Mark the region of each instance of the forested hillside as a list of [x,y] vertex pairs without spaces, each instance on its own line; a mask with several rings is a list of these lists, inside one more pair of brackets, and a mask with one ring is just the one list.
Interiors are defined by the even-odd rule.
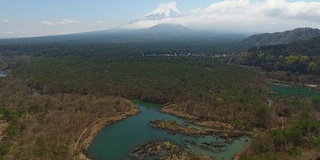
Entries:
[[286,71],[297,72],[303,74],[313,74],[320,75],[320,37],[315,37],[308,40],[305,40],[288,44],[278,45],[271,45],[267,46],[255,47],[250,49],[246,52],[242,52],[238,55],[236,59],[236,63],[241,64],[259,66],[268,71]]
[[270,33],[266,33],[253,35],[243,40],[242,41],[241,43],[245,45],[252,46],[259,46],[272,45],[287,44],[303,40],[307,40],[316,36],[320,36],[320,31],[319,29],[307,28],[297,28],[295,29],[282,32]]

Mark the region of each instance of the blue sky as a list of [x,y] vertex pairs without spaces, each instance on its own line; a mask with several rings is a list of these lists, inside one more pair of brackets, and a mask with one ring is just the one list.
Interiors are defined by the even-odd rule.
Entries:
[[[141,18],[148,13],[157,8],[159,4],[168,3],[168,0],[67,0],[0,0],[0,38],[15,37],[23,37],[47,35],[70,33],[108,29],[125,25],[127,22]],[[133,27],[134,28],[156,24],[164,22],[173,23],[180,23],[189,27],[197,29],[205,29],[214,28],[218,30],[233,31],[231,25],[232,18],[239,21],[234,23],[241,23],[240,31],[249,32],[278,31],[282,29],[292,29],[292,27],[306,27],[302,24],[312,27],[320,27],[320,4],[319,0],[306,0],[304,1],[294,0],[233,0],[229,1],[219,0],[175,0],[176,4],[186,12],[188,16],[183,18],[166,20],[155,22],[140,22]],[[264,19],[266,23],[274,24],[268,29],[253,29],[258,27],[250,27],[250,25],[264,22],[258,19]],[[239,18],[239,13],[245,12],[249,9],[260,8],[255,6],[263,6],[260,11],[246,13]],[[261,17],[251,16],[257,13],[261,13]],[[310,21],[305,20],[310,16]],[[299,11],[303,9],[306,13]],[[281,10],[287,10],[283,13]],[[297,6],[301,6],[300,10]],[[214,21],[220,24],[213,23]]]

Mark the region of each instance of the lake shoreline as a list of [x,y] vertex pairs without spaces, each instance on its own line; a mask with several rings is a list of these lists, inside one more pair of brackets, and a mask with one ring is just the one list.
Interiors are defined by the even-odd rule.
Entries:
[[188,121],[194,121],[198,119],[198,118],[189,114],[185,113],[181,111],[176,111],[171,109],[173,108],[170,106],[174,104],[169,104],[167,105],[163,105],[165,106],[161,107],[160,111],[161,113],[173,115],[177,117],[182,118]]
[[[79,142],[78,147],[75,147],[71,152],[71,153],[75,159],[84,160],[91,160],[95,159],[95,157],[89,154],[88,151],[89,146],[90,146],[94,139],[100,132],[103,129],[107,126],[109,125],[120,121],[135,115],[139,114],[141,111],[131,102],[133,106],[132,105],[132,109],[121,114],[113,117],[103,117],[89,125],[83,132],[83,134],[86,133],[88,134],[84,139]],[[82,133],[79,138],[80,140],[82,135]]]
[[[187,120],[178,116],[171,114],[164,114],[160,110],[164,107],[159,104],[158,109],[154,109],[154,112],[160,113],[166,117],[175,117],[182,120],[187,123],[181,123],[180,121],[176,121],[176,119],[172,120],[168,119],[169,122],[173,122],[188,126],[188,128],[183,127],[177,128],[182,130],[177,130],[177,132],[170,130],[173,128],[168,129],[165,121],[165,128],[159,128],[155,125],[159,124],[156,122],[162,122],[161,118],[149,120],[146,124],[146,128],[153,130],[158,133],[168,132],[165,135],[175,136],[184,135],[182,136],[193,137],[194,140],[183,140],[180,142],[172,142],[183,148],[188,146],[187,144],[200,149],[204,152],[213,152],[207,156],[214,154],[221,154],[227,153],[225,156],[227,156],[228,152],[224,147],[237,143],[237,145],[242,145],[238,143],[248,143],[249,139],[245,138],[247,134],[244,134],[244,132],[239,132],[231,130],[229,132],[225,132],[225,130],[220,130],[221,128],[211,129],[208,127],[202,126],[205,128],[205,132],[198,134],[197,130],[196,132],[191,131],[189,127],[194,126],[200,130],[203,130],[195,126],[203,127],[194,123],[197,120],[193,121]],[[82,155],[78,156],[77,159],[81,159],[78,157],[86,157],[84,159],[88,160],[92,159],[96,159],[97,157],[101,158],[101,156],[93,153],[90,145],[90,151],[88,147],[82,151]],[[140,105],[147,105],[151,101],[146,102],[139,100],[137,101],[133,100],[132,102],[140,109],[141,113],[138,115],[144,115],[148,114],[149,109],[142,109]],[[167,142],[166,138],[162,139],[159,137],[155,137],[150,139],[163,142]],[[216,137],[215,140],[203,141],[206,136],[211,136]],[[106,141],[101,139],[98,141],[105,141],[104,143],[114,144],[115,143],[111,140]],[[134,119],[138,116],[130,117],[130,121],[137,123]],[[139,148],[140,144],[144,144],[146,142],[142,142],[137,145],[135,143],[134,148]],[[232,152],[231,150],[230,159],[234,158],[232,156],[238,152]],[[202,153],[197,153],[197,151],[193,154],[190,150],[190,154],[195,156]],[[131,151],[124,156],[130,156]],[[197,142],[194,139],[203,139]],[[174,128],[176,125],[168,125],[170,126]],[[156,155],[144,155],[152,157]],[[222,149],[218,146],[223,144]],[[222,141],[215,141],[219,138]],[[183,133],[178,132],[181,131],[187,131]],[[145,141],[149,142],[150,140]],[[190,125],[186,124],[190,123]],[[222,125],[225,126],[225,124]],[[109,149],[108,148],[103,149]]]
[[298,86],[305,87],[311,90],[318,91],[320,90],[319,86],[318,85],[318,84],[301,83],[297,83],[286,81],[282,81],[275,79],[267,78],[267,82],[270,84],[278,85],[280,86],[287,87],[291,87]]
[[[230,143],[232,143],[232,138],[234,139],[245,136],[251,137],[257,134],[253,131],[249,131],[237,130],[232,127],[231,124],[217,121],[197,121],[198,118],[194,116],[188,114],[181,111],[175,111],[169,106],[172,104],[170,104],[163,106],[160,110],[161,114],[162,113],[173,115],[187,120],[197,125],[213,129],[220,129],[224,131],[218,132],[214,132],[217,136],[221,136],[220,137],[225,139]],[[250,142],[249,142],[238,152],[233,155],[232,159],[235,160],[239,160],[241,156],[247,149],[250,145]],[[152,124],[154,125],[153,127],[155,128],[168,130],[174,133],[179,133],[179,132],[169,127],[165,126],[159,126]],[[230,138],[229,135],[232,135],[232,133],[238,134],[235,137]],[[259,130],[255,129],[253,129],[257,131]]]
[[236,139],[244,136],[248,136],[248,134],[238,130],[233,130],[223,129],[213,128],[206,126],[200,126],[203,127],[207,127],[205,128],[199,129],[193,128],[187,125],[183,125],[179,124],[174,121],[157,120],[155,121],[151,121],[149,124],[151,128],[166,130],[174,134],[178,133],[181,134],[189,136],[193,136],[197,137],[209,135],[214,135],[219,137],[225,139],[227,143],[231,143]]
[[[170,105],[166,105],[161,108],[160,111],[162,113],[168,114],[182,118],[196,125],[204,127],[218,129],[223,130],[227,132],[231,132],[233,131],[239,133],[239,132],[243,133],[243,135],[251,136],[254,135],[254,131],[253,133],[252,130],[242,130],[236,129],[229,123],[217,121],[199,121],[199,118],[189,114],[185,113],[182,111],[176,111],[172,109],[171,104]],[[257,128],[254,128],[254,130],[257,130]]]
[[275,83],[268,83],[268,85],[271,91],[270,90],[269,94],[274,95],[291,96],[303,96],[311,98],[318,97],[320,96],[320,94],[319,90],[313,89],[309,87],[296,85],[291,85]]

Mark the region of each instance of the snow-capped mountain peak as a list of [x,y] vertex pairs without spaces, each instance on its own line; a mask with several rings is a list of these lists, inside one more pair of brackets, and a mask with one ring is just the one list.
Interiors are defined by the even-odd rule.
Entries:
[[176,2],[172,1],[168,3],[166,3],[160,4],[157,9],[156,9],[145,16],[145,19],[148,20],[157,20],[166,18],[170,18],[179,17],[183,15],[183,10],[177,6]]

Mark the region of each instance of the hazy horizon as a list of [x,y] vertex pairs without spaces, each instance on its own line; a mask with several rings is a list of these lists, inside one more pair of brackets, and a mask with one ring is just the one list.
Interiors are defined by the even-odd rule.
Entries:
[[[320,28],[320,2],[315,0],[302,1],[298,0],[212,0],[195,1],[193,0],[184,1],[180,0],[172,1],[161,0],[157,1],[140,0],[106,1],[71,0],[67,1],[60,0],[54,1],[42,0],[33,0],[22,2],[4,0],[0,2],[0,23],[1,27],[0,34],[0,38],[7,38],[30,37],[64,34],[103,30],[118,28],[123,29],[138,29],[147,28],[161,23],[180,24],[194,30],[201,31],[200,30],[235,33],[251,33],[274,32],[289,30],[300,27]],[[166,12],[167,8],[178,8],[183,11],[177,16],[169,16],[159,19],[147,19],[146,16],[150,13]]]

